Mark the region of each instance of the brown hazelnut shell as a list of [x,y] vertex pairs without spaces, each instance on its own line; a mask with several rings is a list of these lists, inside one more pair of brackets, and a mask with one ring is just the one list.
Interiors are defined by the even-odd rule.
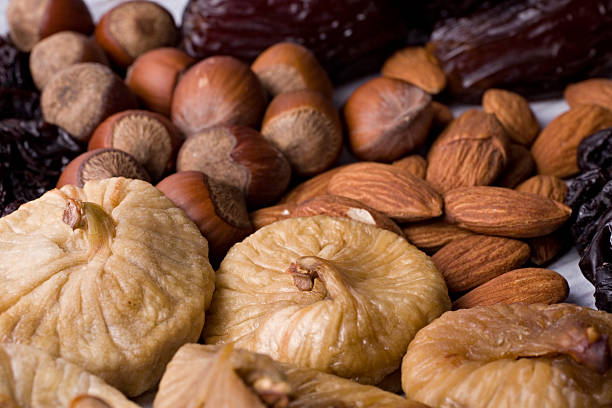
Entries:
[[[180,131],[164,116],[156,113],[142,110],[128,110],[110,116],[96,128],[88,145],[88,150],[104,148],[116,148],[130,153],[149,173],[153,180],[157,180],[173,169],[177,152],[183,141]],[[136,127],[138,139],[130,138],[124,139],[129,130],[118,126],[126,120],[132,120],[136,122],[132,128]],[[122,140],[116,140],[116,136],[121,136]],[[156,140],[155,136],[161,138]]]
[[180,74],[188,67],[195,63],[195,59],[179,49],[173,48],[165,47],[152,50],[139,56],[130,67],[128,70],[125,82],[130,89],[144,104],[149,109],[169,117],[171,109],[172,96]]
[[198,227],[203,235],[208,241],[210,249],[210,259],[214,264],[218,264],[232,245],[249,235],[253,229],[247,213],[243,197],[239,190],[211,179],[202,173],[195,171],[185,171],[170,175],[157,184],[157,188],[165,194],[177,207],[181,208]]

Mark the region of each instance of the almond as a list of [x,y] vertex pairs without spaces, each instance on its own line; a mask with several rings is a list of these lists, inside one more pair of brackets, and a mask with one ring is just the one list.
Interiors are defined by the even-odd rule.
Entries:
[[298,185],[281,198],[280,203],[289,203],[298,204],[316,196],[326,194],[327,190],[327,186],[332,177],[341,170],[345,166],[341,166],[326,171],[313,177]]
[[368,162],[362,162],[349,165],[344,168],[334,175],[328,185],[328,193],[346,197],[359,201],[388,216],[399,221],[416,221],[436,217],[442,214],[442,198],[428,183],[414,176],[391,165]]
[[561,179],[557,177],[548,175],[536,175],[526,180],[515,188],[518,191],[540,195],[554,200],[560,202],[564,202],[568,191],[567,184]]
[[522,241],[506,238],[481,235],[473,235],[449,243],[433,255],[432,259],[444,277],[450,292],[464,292],[522,265],[526,262],[529,257],[530,251],[529,246]]
[[389,58],[384,64],[382,70],[382,75],[384,76],[403,80],[419,87],[430,94],[437,94],[445,88],[446,84],[446,77],[435,56],[422,47],[408,47],[398,51]]
[[280,220],[285,219],[290,217],[292,213],[295,208],[295,204],[290,203],[286,203],[268,207],[262,208],[250,213],[250,219],[252,224],[256,230]]
[[453,114],[449,107],[443,104],[436,101],[432,101],[431,106],[433,111],[433,115],[432,130],[442,130],[454,120]]
[[496,185],[503,187],[512,188],[514,187],[527,178],[536,170],[535,162],[529,150],[521,145],[515,144],[511,144],[507,150],[508,158],[506,166],[502,174],[496,182]]
[[552,304],[564,301],[569,293],[568,283],[563,276],[551,270],[538,268],[523,268],[508,272],[483,284],[464,295],[453,303],[453,309],[471,308],[478,306],[486,306],[500,303],[507,304],[522,302],[527,304],[538,303]]
[[447,219],[461,227],[484,234],[520,238],[527,238],[540,236],[548,234],[560,227],[569,217],[571,213],[570,208],[556,201],[537,195],[499,187],[480,186],[460,188],[449,192],[445,195],[445,208]]
[[403,231],[390,218],[358,201],[345,197],[330,195],[322,195],[310,199],[297,206],[291,214],[291,217],[326,215],[347,218],[391,231],[403,237]]
[[499,89],[489,89],[483,94],[482,104],[484,111],[495,115],[511,139],[515,142],[524,145],[530,145],[538,134],[540,128],[535,116],[528,104],[527,100],[520,95],[510,91]]
[[494,116],[477,110],[472,109],[467,111],[449,125],[446,129],[436,140],[432,146],[427,157],[428,165],[426,179],[439,191],[443,193],[459,187],[481,185],[487,185],[495,181],[505,167],[507,159],[507,140],[502,127]]
[[548,174],[563,178],[574,175],[579,172],[577,160],[577,150],[581,141],[596,131],[612,126],[612,112],[598,105],[579,105],[552,120],[543,130],[534,142],[531,150],[540,174]]
[[409,173],[423,180],[425,177],[427,166],[427,162],[422,156],[418,155],[411,155],[396,161],[392,163],[392,165]]
[[566,242],[567,231],[561,229],[545,236],[527,239],[527,242],[531,250],[530,261],[534,264],[540,266],[547,264],[553,260],[568,246]]
[[592,78],[584,81],[569,85],[564,91],[564,95],[567,102],[572,108],[582,104],[593,104],[601,106],[611,111],[612,111],[612,80],[604,78]]
[[441,219],[436,219],[403,225],[403,231],[407,239],[414,245],[423,251],[429,254],[433,253],[445,245],[458,239],[474,235],[474,233],[470,231],[448,223]]

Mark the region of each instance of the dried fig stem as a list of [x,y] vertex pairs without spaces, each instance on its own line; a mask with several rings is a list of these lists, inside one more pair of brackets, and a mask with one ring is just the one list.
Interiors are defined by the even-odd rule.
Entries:
[[319,278],[324,285],[330,298],[335,298],[334,294],[341,294],[346,292],[346,286],[338,269],[330,262],[315,256],[305,256],[292,263],[288,269],[287,272],[293,275],[294,285],[301,291],[311,291],[314,286],[314,279]]
[[99,205],[91,202],[85,202],[68,198],[67,206],[63,215],[63,222],[70,226],[73,230],[78,229],[85,229],[90,247],[88,254],[89,259],[93,258],[102,248],[110,248],[111,242],[115,235],[115,224],[111,216]]

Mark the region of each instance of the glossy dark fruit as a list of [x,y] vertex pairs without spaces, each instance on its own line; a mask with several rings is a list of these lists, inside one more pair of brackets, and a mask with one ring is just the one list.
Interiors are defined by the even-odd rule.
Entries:
[[599,168],[608,169],[612,168],[612,127],[601,130],[582,140],[578,148],[578,163],[581,170],[586,171]]
[[596,196],[601,190],[607,182],[610,177],[608,173],[600,169],[594,169],[583,173],[572,179],[569,185],[567,194],[564,203],[572,208],[572,218],[574,218],[582,204]]
[[609,181],[595,197],[585,202],[580,206],[574,222],[571,229],[575,244],[579,254],[583,254],[599,227],[611,221],[612,221],[612,211],[608,211],[612,208],[612,181]]
[[34,87],[29,69],[29,54],[19,51],[13,44],[7,36],[0,36],[0,88],[11,88],[34,89]]
[[378,70],[389,53],[403,45],[403,25],[400,14],[391,5],[389,0],[312,0],[308,1],[290,0],[271,1],[265,0],[190,0],[183,15],[181,47],[193,57],[199,59],[218,54],[230,55],[248,62],[253,61],[263,50],[276,43],[286,41],[297,42],[312,51],[334,80],[343,80]]
[[53,125],[45,123],[41,120],[31,120],[5,119],[0,122],[0,215],[4,216],[14,211],[22,204],[37,198],[50,189],[54,188],[60,173],[68,162],[84,150],[82,146],[78,145],[67,132]]
[[612,222],[608,222],[600,227],[586,250],[579,263],[580,268],[583,274],[595,287],[595,303],[597,308],[608,312],[612,312]]
[[450,18],[439,24],[433,32],[428,48],[439,60],[447,76],[449,92],[460,100],[477,102],[486,89],[494,87],[514,90],[524,96],[542,96],[561,91],[566,84],[593,75],[607,76],[612,70],[612,0],[506,0],[492,6],[481,8],[476,12],[464,18]]
[[14,89],[0,89],[0,120],[12,118],[19,119],[42,119],[42,112],[40,106],[40,95],[36,92],[26,90]]

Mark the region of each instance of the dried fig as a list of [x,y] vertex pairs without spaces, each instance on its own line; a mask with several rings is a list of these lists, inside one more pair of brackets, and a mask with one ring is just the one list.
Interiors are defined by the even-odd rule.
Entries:
[[366,384],[377,383],[399,366],[399,360],[415,332],[449,308],[449,300],[443,278],[430,259],[397,234],[352,220],[320,216],[286,219],[264,227],[231,248],[216,274],[216,289],[204,334],[205,342],[212,344],[235,342],[237,347],[270,355],[274,359],[328,372]]
[[73,407],[70,402],[84,393],[110,404],[114,408],[135,408],[139,406],[131,402],[118,391],[100,379],[81,368],[60,358],[54,358],[42,351],[30,346],[20,344],[0,343],[0,407],[6,408],[21,407],[35,407],[42,408]]
[[498,407],[602,407],[612,405],[612,375],[610,353],[612,345],[612,314],[568,304],[546,305],[536,304],[532,305],[514,304],[480,307],[447,313],[419,332],[409,347],[402,364],[402,383],[406,396],[433,406]]
[[159,191],[144,181],[113,178],[86,183],[82,189],[71,185],[48,192],[40,198],[23,205],[15,212],[0,220],[0,240],[3,246],[0,267],[0,340],[28,344],[82,367],[130,396],[139,395],[157,383],[167,362],[181,345],[197,339],[204,323],[204,312],[210,302],[214,284],[214,275],[208,260],[208,245],[195,225]]

